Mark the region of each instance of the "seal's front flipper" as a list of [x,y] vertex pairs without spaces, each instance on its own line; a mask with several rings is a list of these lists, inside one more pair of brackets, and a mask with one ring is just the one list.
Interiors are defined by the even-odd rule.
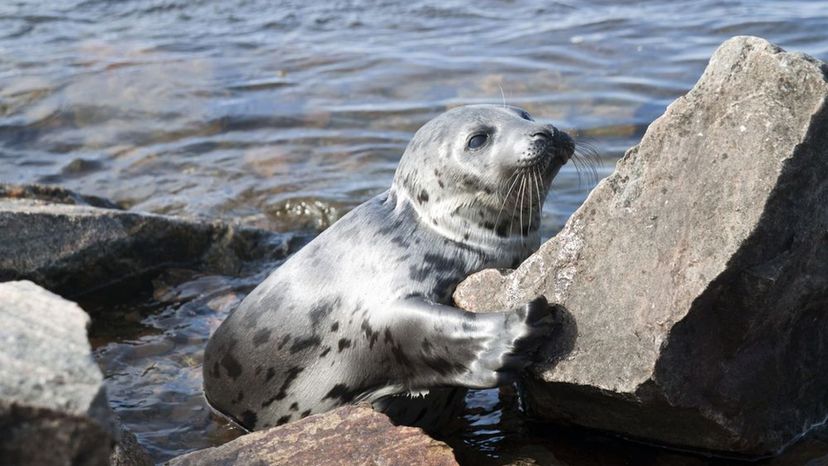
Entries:
[[491,388],[509,380],[509,373],[522,369],[532,361],[541,346],[548,342],[555,326],[560,325],[561,313],[557,306],[549,306],[545,298],[540,297],[525,305],[509,311],[492,313],[473,313],[419,299],[404,300],[396,303],[391,314],[395,318],[387,325],[387,336],[400,373],[393,375],[402,379],[402,384],[409,389],[439,385],[452,385],[473,388]]

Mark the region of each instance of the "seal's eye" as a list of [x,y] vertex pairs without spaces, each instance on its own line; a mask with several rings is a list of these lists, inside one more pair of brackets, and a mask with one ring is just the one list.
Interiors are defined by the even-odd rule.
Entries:
[[529,121],[534,121],[530,114],[529,113],[525,111],[521,111],[520,114],[521,118],[522,118]]
[[486,142],[489,136],[485,134],[476,134],[469,139],[468,144],[468,149],[477,149],[483,146]]

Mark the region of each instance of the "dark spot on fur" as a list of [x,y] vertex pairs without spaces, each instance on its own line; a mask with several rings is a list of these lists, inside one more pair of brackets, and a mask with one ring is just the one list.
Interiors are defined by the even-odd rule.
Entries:
[[315,335],[310,335],[312,336],[296,339],[290,348],[290,353],[293,354],[309,348],[319,346],[321,343],[321,338]]
[[334,322],[331,326],[331,332],[335,332],[338,331],[339,327],[339,322]]
[[271,398],[263,402],[261,406],[264,408],[270,405],[275,401],[281,400],[287,397],[287,391],[291,385],[298,376],[305,368],[293,367],[287,370],[286,373],[285,378],[277,394]]
[[377,340],[379,336],[379,332],[374,330],[366,318],[362,323],[361,327],[364,332],[366,337],[369,341],[369,349],[373,349],[373,347]]
[[343,338],[339,340],[338,344],[339,352],[341,352],[345,349],[350,347],[351,345],[351,340]]
[[446,187],[441,179],[438,179],[437,182],[438,182],[438,186],[442,189],[443,189]]
[[343,384],[336,384],[322,399],[337,399],[344,403],[348,403],[352,401],[356,396],[358,392],[350,389],[347,385]]
[[469,240],[470,235],[469,234],[468,232],[464,234],[463,237],[464,240]]
[[424,339],[421,344],[422,349],[424,353],[429,354],[432,350],[432,346],[428,339]]
[[235,380],[241,375],[242,371],[242,367],[240,363],[236,360],[232,353],[228,351],[221,360],[221,365],[226,371],[229,376],[234,380]]
[[271,334],[271,329],[264,328],[256,332],[253,338],[254,347],[258,347],[270,340],[269,339]]
[[241,391],[239,391],[236,398],[230,403],[235,404],[237,404],[242,401],[243,401],[244,397],[244,393]]
[[291,415],[285,415],[287,416],[283,416],[278,419],[276,424],[277,426],[282,425],[288,423],[291,419]]
[[255,376],[259,376],[261,373],[263,369],[263,366],[259,365],[257,366],[256,366],[254,374]]
[[424,190],[421,190],[417,197],[418,202],[422,204],[428,202],[429,200],[429,195],[427,191],[423,189]]
[[425,357],[421,359],[425,365],[439,374],[444,375],[463,371],[467,369],[466,366],[459,363],[454,363],[442,357]]
[[289,408],[292,411],[298,411],[299,409],[298,404],[299,403],[295,402],[291,404]]
[[307,410],[301,413],[301,418],[303,418],[308,417],[311,413],[313,411],[309,410]]
[[266,374],[266,381],[269,381],[275,376],[276,372],[275,368],[273,367],[269,367]]
[[393,344],[394,340],[391,332],[389,327],[386,327],[384,334],[384,342],[387,344]]
[[394,357],[398,365],[408,368],[412,368],[412,363],[400,346],[392,346],[391,350]]
[[507,222],[506,221],[502,221],[497,227],[495,232],[498,237],[500,237],[504,238],[508,236],[509,231],[509,227]]
[[331,347],[327,346],[326,346],[322,352],[321,352],[319,357],[320,359],[325,357],[331,351]]
[[281,350],[289,341],[291,339],[291,335],[289,334],[283,336],[277,347],[277,350]]
[[257,415],[253,411],[247,410],[242,413],[240,421],[241,425],[249,430],[253,430],[257,421]]
[[341,297],[338,296],[332,299],[324,299],[315,304],[308,314],[314,328],[337,307],[341,304]]

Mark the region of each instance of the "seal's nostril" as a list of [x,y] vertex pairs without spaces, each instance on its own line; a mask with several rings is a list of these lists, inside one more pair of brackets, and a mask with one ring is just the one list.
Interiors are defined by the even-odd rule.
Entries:
[[541,140],[548,141],[552,139],[552,134],[548,131],[541,131],[533,134],[532,137],[537,140]]

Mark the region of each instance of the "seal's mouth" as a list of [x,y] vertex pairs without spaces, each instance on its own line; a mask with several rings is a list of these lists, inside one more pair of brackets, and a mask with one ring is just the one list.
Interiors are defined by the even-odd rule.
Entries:
[[548,130],[541,131],[532,135],[533,140],[532,144],[526,154],[516,164],[516,169],[532,169],[541,166],[546,163],[557,168],[568,162],[574,154],[575,146],[573,139],[566,133],[550,126]]
[[532,135],[532,143],[516,164],[513,172],[504,185],[501,192],[502,200],[495,223],[496,227],[495,231],[498,236],[504,237],[515,234],[526,237],[539,230],[543,205],[552,181],[557,174],[559,169],[575,155],[575,143],[569,135],[550,126],[539,132]]

